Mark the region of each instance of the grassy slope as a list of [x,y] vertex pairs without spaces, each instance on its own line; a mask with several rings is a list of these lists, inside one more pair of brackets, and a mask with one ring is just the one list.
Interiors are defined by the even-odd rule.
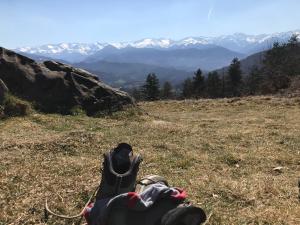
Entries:
[[[120,142],[130,142],[135,150],[143,155],[145,159],[141,167],[140,176],[147,174],[160,174],[166,176],[172,185],[186,188],[192,202],[214,212],[210,224],[300,224],[300,205],[298,199],[297,179],[300,173],[300,99],[258,98],[191,101],[179,101],[144,103],[139,106],[150,114],[142,113],[138,114],[130,111],[118,113],[109,118],[89,118],[84,116],[34,115],[24,118],[14,118],[0,122],[0,207],[2,211],[0,215],[0,224],[40,224],[43,213],[44,198],[48,197],[53,208],[60,212],[72,214],[79,212],[85,201],[98,183],[100,158],[101,154]],[[50,219],[48,224],[65,224],[65,221]],[[272,171],[275,166],[284,166],[283,172],[279,173]]]

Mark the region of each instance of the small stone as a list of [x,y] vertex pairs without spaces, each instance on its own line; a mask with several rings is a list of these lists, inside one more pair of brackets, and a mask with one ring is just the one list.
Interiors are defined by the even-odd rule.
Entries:
[[281,172],[279,173],[283,172],[284,167],[280,166],[273,168],[273,171],[277,172]]
[[218,198],[220,196],[216,194],[213,194],[212,197],[214,198]]

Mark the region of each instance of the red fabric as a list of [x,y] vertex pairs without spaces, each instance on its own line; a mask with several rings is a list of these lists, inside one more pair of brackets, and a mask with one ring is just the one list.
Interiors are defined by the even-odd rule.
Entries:
[[127,196],[129,197],[128,203],[127,203],[129,208],[133,208],[139,200],[140,199],[139,195],[135,192],[129,192]]
[[171,196],[175,199],[181,201],[185,200],[187,198],[187,194],[185,190],[180,189],[176,189],[180,192],[179,193],[175,193],[175,191]]
[[83,213],[83,216],[86,218],[84,219],[88,219],[90,213],[93,207],[94,207],[94,203],[90,203],[85,209]]

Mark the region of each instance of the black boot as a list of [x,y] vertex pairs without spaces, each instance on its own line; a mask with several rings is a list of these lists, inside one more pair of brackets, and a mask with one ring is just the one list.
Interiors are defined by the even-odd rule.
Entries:
[[138,155],[134,157],[133,152],[131,145],[124,143],[120,143],[116,148],[112,150],[108,153],[104,154],[104,160],[103,164],[102,177],[99,190],[96,196],[97,201],[98,200],[115,196],[124,193],[129,192],[133,192],[135,189],[136,179],[139,168],[140,162],[141,164],[142,158]]

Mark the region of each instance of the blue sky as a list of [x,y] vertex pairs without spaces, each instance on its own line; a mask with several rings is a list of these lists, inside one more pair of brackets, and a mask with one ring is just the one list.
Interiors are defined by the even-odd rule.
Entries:
[[179,39],[189,36],[214,36],[239,32],[251,34],[269,33],[300,29],[300,0],[0,0],[0,46],[11,48],[26,46],[33,46],[50,43],[73,42],[107,42],[132,41],[148,37],[153,38],[165,37],[175,39]]

